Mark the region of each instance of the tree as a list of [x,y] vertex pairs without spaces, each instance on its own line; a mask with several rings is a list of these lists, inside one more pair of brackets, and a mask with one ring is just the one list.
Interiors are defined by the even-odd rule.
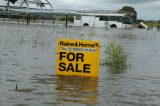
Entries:
[[137,12],[133,7],[129,6],[125,6],[123,7],[121,8],[123,9],[120,9],[116,12],[121,13],[125,13],[129,16],[132,17],[133,21],[135,22],[137,18]]

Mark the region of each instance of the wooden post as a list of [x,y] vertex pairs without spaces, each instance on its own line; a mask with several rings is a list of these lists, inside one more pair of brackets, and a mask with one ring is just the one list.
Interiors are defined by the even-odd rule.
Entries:
[[4,14],[4,24],[5,22],[5,18],[6,16],[4,12]]
[[57,27],[59,24],[59,18],[57,16]]
[[27,25],[29,25],[30,21],[30,16],[31,15],[27,14]]
[[18,16],[18,23],[19,25],[20,14]]
[[27,25],[29,25],[29,15],[28,13],[26,19],[27,17]]
[[23,26],[25,23],[25,15],[23,13]]
[[41,19],[42,17],[42,26],[44,24],[43,15],[43,13]]
[[53,27],[54,25],[54,14],[53,16]]
[[68,15],[66,15],[66,29],[68,26]]

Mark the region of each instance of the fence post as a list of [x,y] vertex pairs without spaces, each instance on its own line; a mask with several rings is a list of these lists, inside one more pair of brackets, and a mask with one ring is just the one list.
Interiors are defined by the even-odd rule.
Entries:
[[54,25],[54,14],[53,16],[53,27]]
[[66,29],[68,26],[68,15],[66,15]]

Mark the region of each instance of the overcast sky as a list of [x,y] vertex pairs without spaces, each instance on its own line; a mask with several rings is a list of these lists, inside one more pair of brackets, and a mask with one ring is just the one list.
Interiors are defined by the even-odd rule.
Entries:
[[115,11],[121,8],[126,5],[134,7],[135,9],[138,13],[138,18],[141,19],[145,19],[152,20],[152,19],[156,20],[160,20],[160,0],[50,0],[48,1],[52,2],[55,9],[67,9],[84,10],[88,9],[99,10],[111,10]]
[[[116,10],[123,8],[121,7],[128,5],[126,6],[131,6],[135,8],[135,9],[138,13],[138,17],[139,19],[154,20],[160,20],[160,0],[48,0],[53,6],[54,9],[62,9],[79,10],[109,10],[118,11]],[[0,0],[0,4],[4,4],[4,1],[6,0]],[[21,0],[17,0],[20,2],[21,2]],[[46,0],[42,0],[40,1],[44,1]]]

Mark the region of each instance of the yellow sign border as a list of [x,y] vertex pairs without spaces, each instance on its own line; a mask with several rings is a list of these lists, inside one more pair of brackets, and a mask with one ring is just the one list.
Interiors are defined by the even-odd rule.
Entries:
[[56,75],[61,75],[76,76],[93,77],[97,77],[99,76],[99,72],[100,54],[100,41],[86,40],[70,39],[58,38],[57,48],[56,61]]

